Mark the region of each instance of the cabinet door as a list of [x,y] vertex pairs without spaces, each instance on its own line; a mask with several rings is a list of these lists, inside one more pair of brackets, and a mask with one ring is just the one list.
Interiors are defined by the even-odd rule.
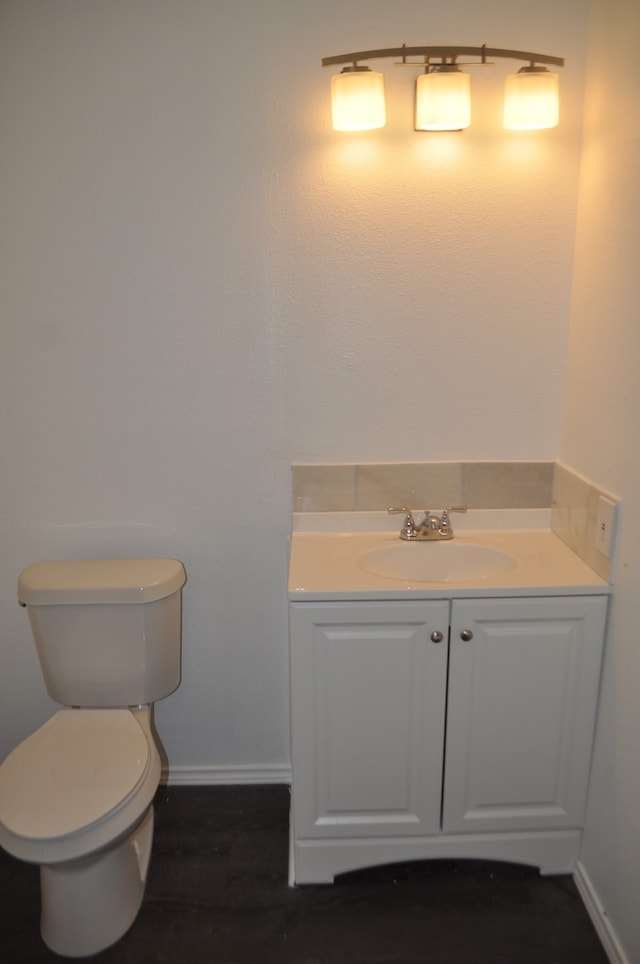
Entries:
[[[423,602],[405,601],[398,603],[293,603],[290,608],[293,807],[295,838],[375,837],[439,833],[447,664],[449,605],[446,601]],[[440,643],[431,640],[431,633],[443,634]]]
[[453,603],[452,618],[443,817],[443,832],[565,828],[578,828],[582,825],[591,757],[607,597],[565,597],[537,599],[466,600]]

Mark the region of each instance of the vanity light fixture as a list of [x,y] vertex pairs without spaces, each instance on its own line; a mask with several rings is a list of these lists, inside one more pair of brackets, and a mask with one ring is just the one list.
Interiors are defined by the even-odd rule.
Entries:
[[332,98],[332,113],[333,129],[339,131],[355,131],[376,129],[386,126],[386,111],[383,75],[365,66],[354,65],[343,68],[340,74],[334,75],[331,82]]
[[331,113],[334,131],[372,131],[387,124],[387,113],[384,97],[384,77],[369,67],[361,67],[354,64],[353,67],[343,67],[342,72],[331,77]]
[[425,73],[419,76],[416,83],[415,114],[415,129],[431,131],[461,130],[471,125],[471,92],[470,75],[461,71],[455,63],[444,63],[439,65],[425,69]]
[[[562,67],[565,59],[548,55],[499,48],[456,46],[436,46],[408,47],[364,51],[322,58],[322,66],[344,65],[340,74],[332,76],[332,109],[333,129],[341,131],[361,131],[383,127],[386,122],[383,76],[359,62],[388,58],[400,58],[396,65],[423,69],[416,83],[415,130],[462,130],[471,124],[470,76],[459,68],[492,65],[490,58],[503,58],[524,61],[528,64],[507,78],[505,89],[504,126],[510,130],[536,130],[557,126],[559,117],[558,75],[548,70],[547,65]],[[471,61],[459,61],[458,57],[476,57]]]
[[518,73],[508,76],[505,83],[504,126],[510,130],[534,130],[554,127],[558,125],[559,113],[558,75],[549,71],[545,67],[531,65],[521,68]]

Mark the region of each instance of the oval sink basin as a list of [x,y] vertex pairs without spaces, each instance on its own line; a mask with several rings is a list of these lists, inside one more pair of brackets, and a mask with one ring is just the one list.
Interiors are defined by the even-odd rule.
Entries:
[[366,552],[357,561],[361,569],[372,574],[405,581],[436,582],[450,582],[475,581],[490,578],[515,566],[515,559],[506,552],[486,546],[451,542],[406,542],[383,546]]

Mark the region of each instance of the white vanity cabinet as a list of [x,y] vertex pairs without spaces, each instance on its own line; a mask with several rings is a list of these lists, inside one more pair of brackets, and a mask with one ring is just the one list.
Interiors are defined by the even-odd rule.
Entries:
[[319,839],[439,833],[445,715],[449,603],[441,601],[291,604],[291,702],[296,836]]
[[570,872],[577,856],[585,803],[595,721],[607,596],[566,596],[345,602],[293,602],[290,606],[292,793],[292,882],[330,882],[336,873],[374,864],[430,857],[504,859],[537,865],[546,873]]

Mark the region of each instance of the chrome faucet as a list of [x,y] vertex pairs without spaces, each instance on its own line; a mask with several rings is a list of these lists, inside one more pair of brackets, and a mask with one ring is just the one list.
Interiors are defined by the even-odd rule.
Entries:
[[454,534],[450,520],[450,512],[457,512],[466,513],[467,506],[453,506],[443,510],[440,516],[429,511],[425,512],[424,518],[419,524],[415,521],[412,511],[404,507],[397,508],[393,507],[388,508],[388,514],[404,514],[405,518],[400,533],[400,538],[405,541],[439,541],[452,539]]

